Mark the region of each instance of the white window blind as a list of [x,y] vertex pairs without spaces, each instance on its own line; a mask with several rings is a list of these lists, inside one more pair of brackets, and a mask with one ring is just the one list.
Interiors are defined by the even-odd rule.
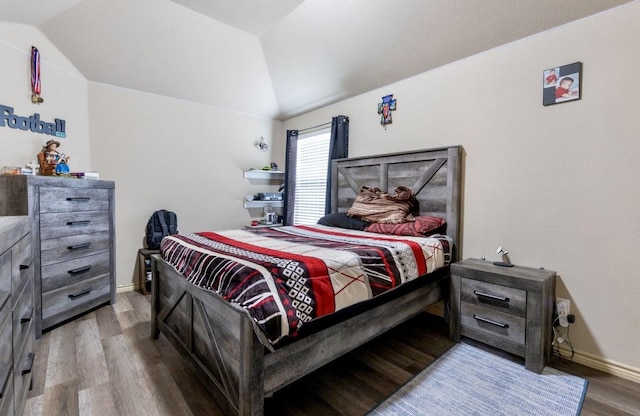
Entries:
[[319,218],[325,215],[325,202],[327,181],[330,134],[329,129],[298,137],[297,150],[295,187],[294,224],[315,224]]

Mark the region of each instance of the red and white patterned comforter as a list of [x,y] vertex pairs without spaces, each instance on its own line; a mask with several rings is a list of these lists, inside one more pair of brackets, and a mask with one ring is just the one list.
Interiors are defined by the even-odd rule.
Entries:
[[204,232],[172,236],[162,239],[161,256],[191,283],[215,292],[250,315],[257,327],[262,342],[270,348],[286,336],[295,337],[300,327],[306,322],[370,298],[392,288],[449,264],[451,242],[447,236],[417,237],[401,237],[315,225]]

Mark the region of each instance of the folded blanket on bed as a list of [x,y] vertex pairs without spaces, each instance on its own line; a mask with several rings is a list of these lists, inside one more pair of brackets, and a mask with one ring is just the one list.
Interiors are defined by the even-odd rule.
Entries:
[[161,243],[161,252],[164,259],[193,284],[215,292],[250,315],[259,330],[263,342],[269,347],[275,344],[284,337],[294,336],[304,323],[364,300],[447,265],[449,261],[450,241],[446,236],[420,237],[405,237],[381,235],[352,230],[340,230],[330,227],[314,225],[196,233],[166,237]]
[[351,207],[347,213],[350,217],[356,217],[372,223],[388,223],[395,224],[416,221],[410,210],[415,206],[415,197],[412,190],[405,186],[400,186],[396,188],[393,195],[374,187],[362,186],[360,193],[357,195]]

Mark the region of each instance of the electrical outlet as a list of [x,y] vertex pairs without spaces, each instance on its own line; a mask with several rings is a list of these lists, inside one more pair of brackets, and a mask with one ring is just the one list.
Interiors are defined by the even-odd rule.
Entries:
[[556,306],[559,324],[563,327],[568,327],[569,324],[568,320],[568,316],[570,313],[570,300],[562,298],[556,298]]
[[570,306],[571,302],[569,299],[557,297],[556,300],[556,305],[559,311],[560,309],[559,305],[563,305],[562,308],[565,313],[567,316],[571,313],[570,310]]

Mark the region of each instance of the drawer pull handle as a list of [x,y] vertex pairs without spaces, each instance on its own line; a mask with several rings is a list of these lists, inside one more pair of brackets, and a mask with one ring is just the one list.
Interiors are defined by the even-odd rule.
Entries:
[[23,324],[27,323],[27,322],[31,321],[33,313],[33,308],[29,307],[24,312],[21,318],[20,319],[20,323]]
[[68,201],[75,202],[88,201],[92,198],[86,197],[69,197],[65,199]]
[[68,246],[67,249],[71,251],[88,248],[91,246],[91,242],[87,242],[89,243],[77,244],[79,245]]
[[73,275],[89,271],[92,267],[92,265],[88,265],[86,266],[71,270],[68,270],[68,274]]
[[496,321],[486,318],[474,314],[473,316],[476,320],[491,324],[502,328],[509,328],[509,325],[507,324]]
[[70,294],[67,296],[71,299],[75,299],[82,296],[89,294],[93,289],[94,288],[90,287],[74,294]]
[[67,226],[87,225],[90,224],[91,220],[82,220],[78,221],[73,221],[67,222]]
[[21,372],[22,376],[26,375],[30,373],[31,373],[35,357],[35,353],[31,352],[30,354],[29,352],[25,358],[23,367]]
[[19,270],[25,270],[29,268],[30,259],[25,259],[27,260],[27,264],[20,264],[19,266]]
[[6,364],[1,366],[0,369],[0,374],[3,374],[2,379],[3,377],[2,387],[0,391],[0,399],[4,398],[5,394],[4,393],[7,386],[7,384],[11,374],[11,365]]
[[509,302],[510,299],[508,297],[504,297],[486,293],[474,290],[474,293],[476,296],[488,298],[494,300]]

